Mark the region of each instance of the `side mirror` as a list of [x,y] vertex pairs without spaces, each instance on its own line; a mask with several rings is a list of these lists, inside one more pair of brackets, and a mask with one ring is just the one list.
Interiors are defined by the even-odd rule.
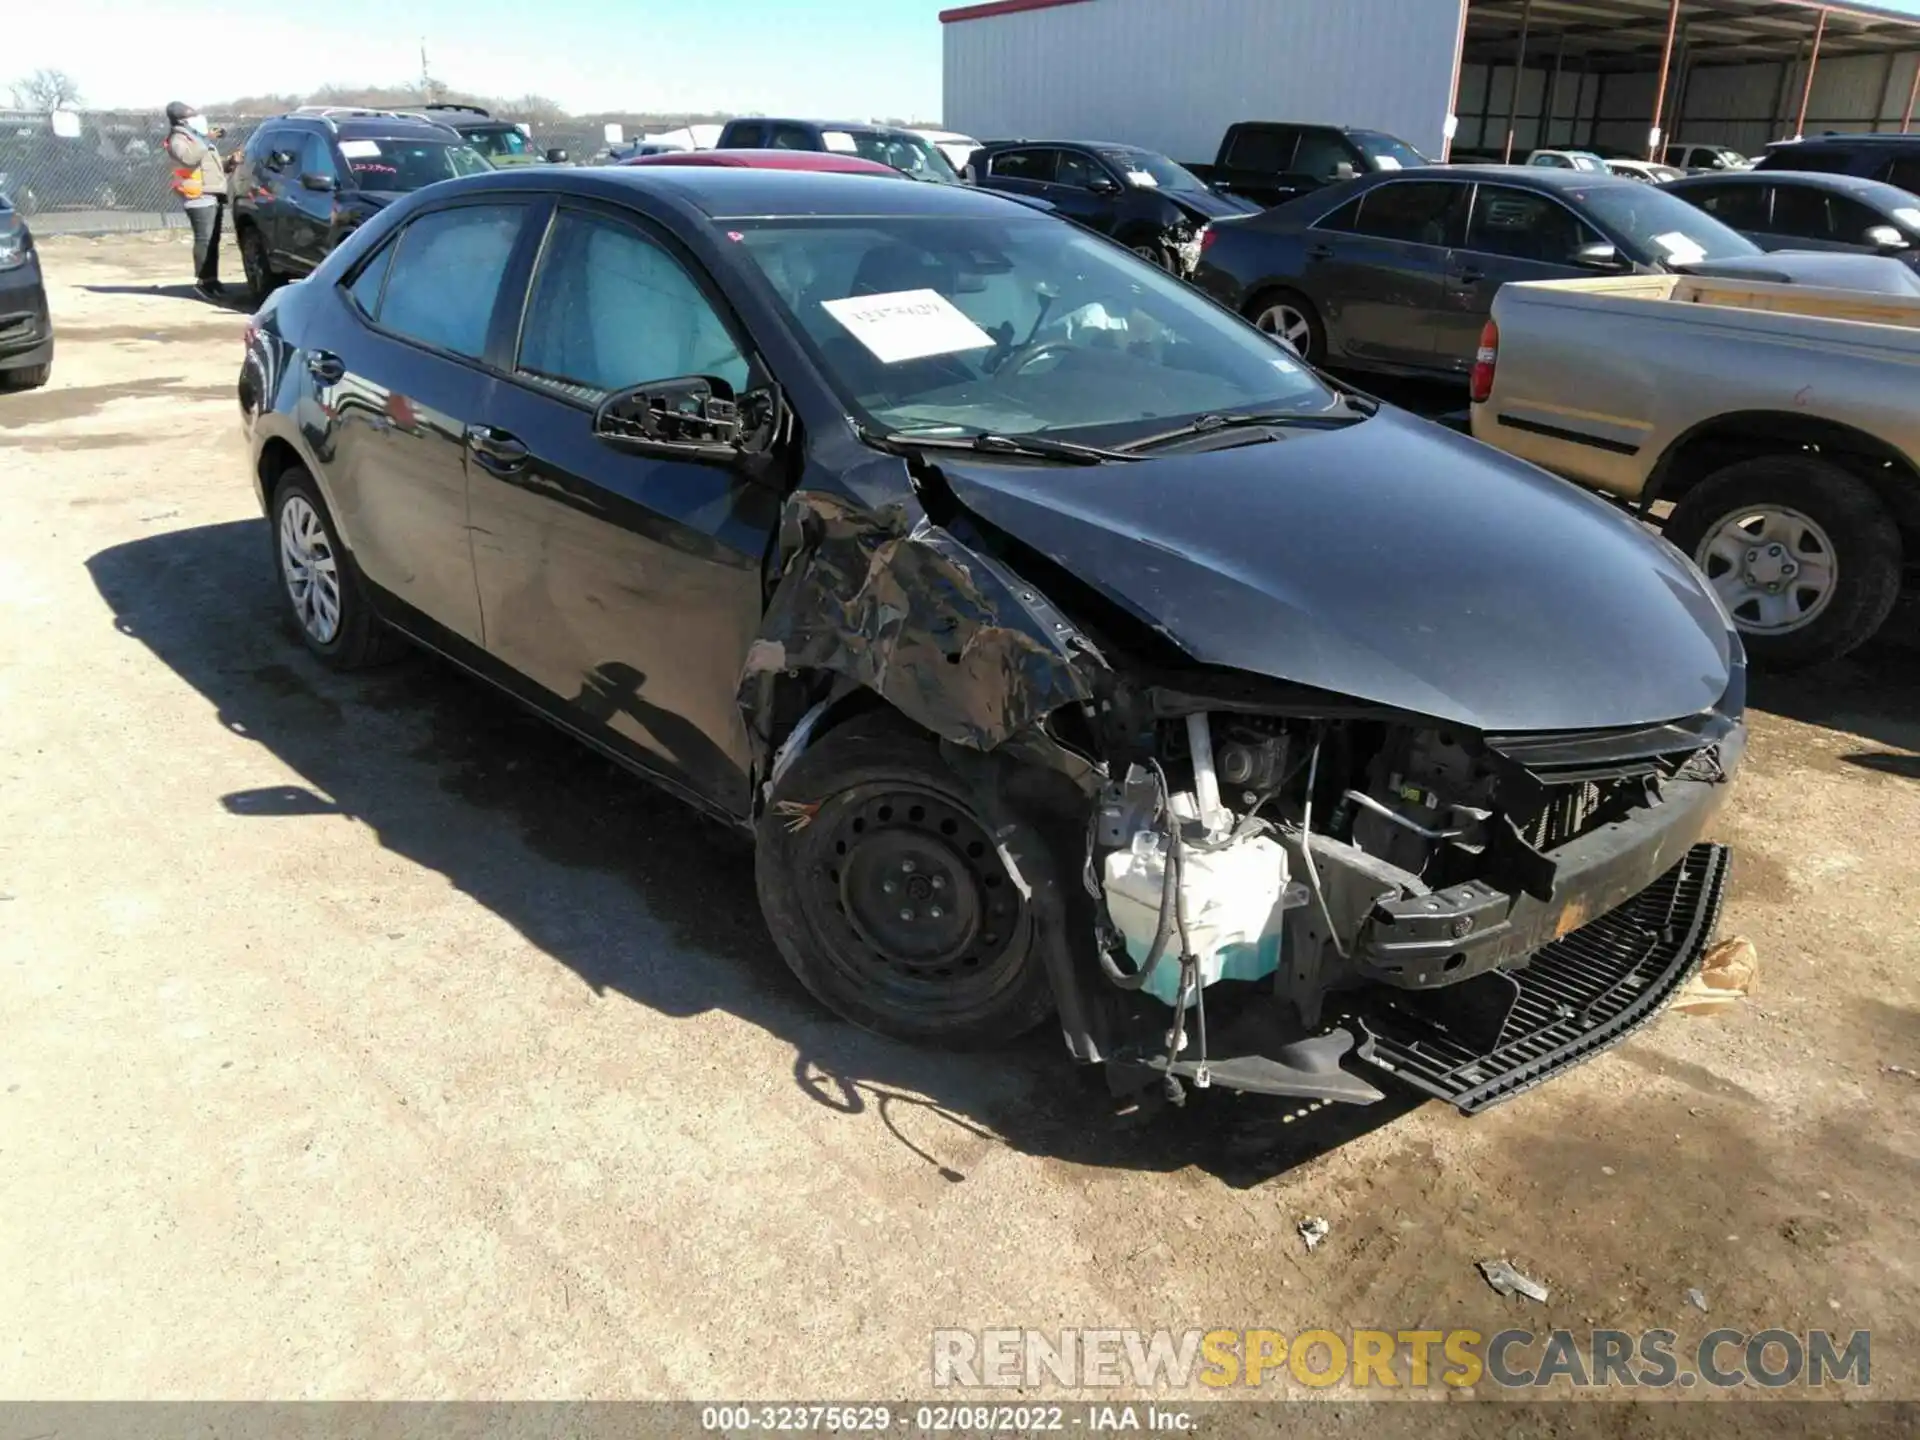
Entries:
[[640,453],[692,459],[731,461],[768,452],[777,432],[781,408],[777,393],[772,388],[750,391],[738,397],[724,378],[698,375],[653,381],[613,393],[596,408],[591,427],[596,438],[613,447]]
[[305,190],[322,193],[331,193],[337,189],[337,183],[333,177],[313,172],[301,174],[300,183]]
[[545,153],[545,161],[550,164],[563,164],[568,162],[570,152],[561,148],[548,148]]
[[1868,227],[1862,236],[1863,242],[1885,253],[1903,251],[1910,247],[1905,235],[1897,227],[1882,224]]
[[1355,178],[1357,173],[1353,164],[1349,161],[1341,161],[1336,164],[1334,171],[1334,180],[1339,181],[1347,181]]
[[1616,270],[1622,268],[1622,261],[1616,246],[1609,242],[1599,241],[1579,246],[1572,256],[1572,263],[1578,267],[1600,270]]
[[1120,193],[1122,186],[1109,176],[1099,175],[1092,178],[1088,183],[1086,188],[1093,193],[1098,195],[1109,196]]

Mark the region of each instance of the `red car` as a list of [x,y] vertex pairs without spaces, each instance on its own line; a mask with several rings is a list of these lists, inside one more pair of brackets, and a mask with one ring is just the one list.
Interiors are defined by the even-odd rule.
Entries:
[[738,149],[662,153],[631,158],[619,163],[630,166],[677,165],[717,166],[876,175],[904,179],[909,178],[891,167],[856,156],[830,152],[744,148]]

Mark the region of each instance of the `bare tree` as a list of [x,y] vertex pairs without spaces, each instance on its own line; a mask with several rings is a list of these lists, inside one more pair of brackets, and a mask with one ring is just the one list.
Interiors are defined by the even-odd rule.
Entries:
[[46,111],[74,108],[83,103],[78,81],[64,71],[43,68],[11,84],[14,105],[20,109]]

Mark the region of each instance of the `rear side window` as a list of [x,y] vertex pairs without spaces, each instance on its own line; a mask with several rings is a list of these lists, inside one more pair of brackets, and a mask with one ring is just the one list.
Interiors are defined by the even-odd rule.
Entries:
[[773,125],[762,143],[768,148],[805,151],[811,151],[817,148],[813,135],[803,127],[792,125]]
[[688,271],[666,249],[627,226],[597,217],[562,211],[553,222],[529,296],[518,362],[520,370],[602,394],[638,384],[696,374],[720,376],[738,392],[747,386],[748,366],[725,323]]
[[762,147],[767,126],[760,123],[743,123],[733,127],[727,135],[727,145],[731,148],[757,148]]
[[1044,183],[1053,181],[1056,172],[1056,159],[1059,152],[1050,150],[1026,149],[1001,152],[992,156],[988,165],[989,173],[994,177]]
[[1255,126],[1242,128],[1235,133],[1226,158],[1226,164],[1233,168],[1271,172],[1284,172],[1292,169],[1294,154],[1299,137],[1298,128],[1291,126]]
[[355,305],[371,320],[377,317],[382,290],[395,248],[395,242],[389,241],[365,264],[347,289]]
[[1581,246],[1599,241],[1600,237],[1554,198],[1503,186],[1483,185],[1478,191],[1466,245],[1471,251],[1560,266],[1570,264]]
[[1678,192],[1682,198],[1734,229],[1743,230],[1767,230],[1769,222],[1768,186],[1738,184],[1694,187]]
[[1408,182],[1387,183],[1369,191],[1362,199],[1357,219],[1350,227],[1353,232],[1382,239],[1435,246],[1453,246],[1461,243],[1470,189],[1467,185],[1444,182]]
[[1910,192],[1920,192],[1920,154],[1898,156],[1884,167],[1878,178]]
[[1856,152],[1837,146],[1819,147],[1783,147],[1769,156],[1771,163],[1768,168],[1842,174],[1852,173],[1856,167]]
[[488,329],[501,281],[523,220],[524,207],[516,203],[467,206],[425,214],[406,227],[395,244],[376,318],[383,329],[455,354],[476,358],[484,353]]

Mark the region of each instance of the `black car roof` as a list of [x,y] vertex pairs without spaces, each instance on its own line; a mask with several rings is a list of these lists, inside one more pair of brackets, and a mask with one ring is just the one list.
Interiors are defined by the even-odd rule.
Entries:
[[1598,186],[1629,187],[1637,191],[1644,188],[1644,182],[1597,171],[1530,165],[1477,164],[1434,166],[1384,172],[1367,178],[1377,181],[1398,178],[1440,179],[1458,177],[1550,191],[1588,189]]
[[441,122],[421,120],[402,116],[327,116],[290,114],[274,118],[269,124],[288,124],[334,134],[342,138],[447,140],[460,138],[450,125]]
[[1885,145],[1898,145],[1903,144],[1920,146],[1920,134],[1887,132],[1831,132],[1815,135],[1809,135],[1797,140],[1791,139],[1769,142],[1767,149],[1772,152],[1808,146],[1848,146],[1858,144]]
[[1034,218],[1034,209],[986,190],[948,184],[875,185],[871,175],[691,165],[631,167],[613,166],[566,169],[539,167],[494,171],[439,183],[434,193],[445,194],[457,187],[527,189],[618,199],[638,193],[665,194],[715,219],[921,216],[937,218]]

